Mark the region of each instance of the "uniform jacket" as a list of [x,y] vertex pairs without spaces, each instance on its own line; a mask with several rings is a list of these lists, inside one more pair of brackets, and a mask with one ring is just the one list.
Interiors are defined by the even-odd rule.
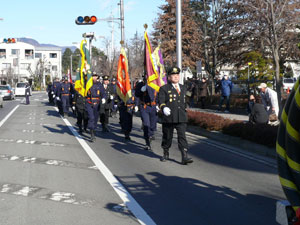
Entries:
[[180,84],[179,83],[180,91],[180,95],[178,94],[176,89],[175,89],[171,83],[168,83],[160,88],[158,96],[160,107],[163,113],[163,111],[164,107],[167,107],[171,109],[171,115],[167,116],[165,116],[162,112],[162,122],[165,123],[187,123],[186,102],[185,98],[186,92],[186,87]]
[[97,82],[95,82],[92,87],[88,90],[87,99],[86,97],[86,102],[87,104],[98,105],[100,104],[102,98],[106,98],[106,94],[104,89],[101,83]]
[[137,84],[135,90],[135,95],[138,99],[139,97],[139,104],[143,107],[144,105],[149,106],[156,106],[156,93],[154,89],[147,85],[146,86],[146,91],[144,92],[141,91],[141,88],[146,84],[143,82],[141,82]]
[[86,98],[84,97],[76,91],[74,96],[74,100],[77,110],[82,113],[86,110],[85,109]]
[[60,86],[58,90],[58,95],[67,95],[67,94],[71,95],[73,91],[72,85],[68,82],[69,83],[64,83],[64,81],[61,85],[60,83]]
[[54,93],[54,95],[59,96],[59,92],[58,94],[61,85],[60,82],[56,81],[54,81],[53,84],[52,89]]
[[110,109],[110,105],[112,100],[111,101],[111,96],[113,96],[113,87],[108,84],[106,89],[104,88],[104,84],[101,84],[103,88],[104,92],[105,90],[105,94],[106,98],[105,96],[106,101],[104,105],[101,105],[101,109]]

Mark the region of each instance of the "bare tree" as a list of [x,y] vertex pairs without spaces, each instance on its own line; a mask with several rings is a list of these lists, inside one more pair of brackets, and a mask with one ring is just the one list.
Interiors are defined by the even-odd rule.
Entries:
[[299,24],[300,4],[299,0],[248,0],[246,1],[239,1],[240,5],[245,8],[248,13],[249,17],[248,18],[256,32],[251,36],[254,38],[258,35],[264,44],[265,51],[269,52],[274,61],[276,85],[277,96],[278,96],[280,112],[282,108],[281,103],[281,93],[280,70],[280,61],[285,61],[284,57],[292,57],[292,54],[287,54],[291,44],[293,49],[297,49],[296,43],[292,43],[288,42],[295,38],[297,24]]

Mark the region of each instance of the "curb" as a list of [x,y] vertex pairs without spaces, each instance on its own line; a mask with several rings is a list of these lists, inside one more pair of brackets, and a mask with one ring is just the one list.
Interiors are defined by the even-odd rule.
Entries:
[[188,125],[187,127],[187,131],[191,133],[203,136],[213,140],[217,141],[236,147],[240,148],[240,149],[248,152],[255,153],[260,155],[269,157],[275,159],[276,157],[276,149],[274,148],[270,148],[266,146],[251,142],[247,140],[242,139],[238,137],[231,136],[220,133],[222,132],[215,131],[211,131],[211,132],[199,127],[195,126]]

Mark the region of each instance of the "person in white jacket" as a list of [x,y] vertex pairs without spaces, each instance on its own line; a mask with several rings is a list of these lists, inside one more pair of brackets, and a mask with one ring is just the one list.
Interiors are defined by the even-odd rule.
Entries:
[[270,88],[268,88],[266,83],[261,83],[258,87],[260,90],[260,94],[262,98],[262,102],[264,105],[269,115],[275,112],[275,113],[278,118],[279,111],[279,107],[278,103],[277,92],[273,90]]

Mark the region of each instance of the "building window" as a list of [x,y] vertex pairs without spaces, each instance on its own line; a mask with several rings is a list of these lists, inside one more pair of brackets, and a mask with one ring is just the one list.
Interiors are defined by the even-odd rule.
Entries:
[[2,63],[2,68],[5,69],[10,69],[11,67],[11,63]]
[[18,55],[19,49],[11,49],[11,55]]
[[33,59],[33,50],[31,49],[25,49],[25,59]]
[[50,53],[50,58],[57,58],[57,53]]
[[6,58],[6,49],[0,49],[0,58]]
[[57,71],[57,69],[58,69],[56,65],[54,66],[52,66],[52,71]]
[[42,53],[35,53],[35,58],[42,58]]
[[27,70],[30,65],[29,63],[21,63],[20,65],[20,69]]

